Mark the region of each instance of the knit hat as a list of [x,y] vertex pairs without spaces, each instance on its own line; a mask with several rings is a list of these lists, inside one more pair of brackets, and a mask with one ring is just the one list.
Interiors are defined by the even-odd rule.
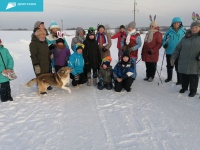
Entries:
[[81,43],[77,43],[76,46],[76,52],[78,49],[82,49],[83,50],[85,46],[85,45]]
[[34,24],[34,29],[37,28],[42,24],[44,24],[44,22],[38,21]]
[[56,22],[52,21],[50,25],[49,29],[58,28],[59,28],[58,24]]
[[112,60],[113,59],[109,56],[105,56],[107,57],[103,58],[102,62],[102,66],[104,64],[108,67],[109,67]]
[[198,20],[194,21],[191,23],[191,29],[193,26],[197,26],[200,27],[200,21]]
[[124,28],[125,30],[125,26],[123,25],[121,25],[119,29]]
[[103,25],[98,25],[98,30],[97,28],[98,32],[100,28],[103,28],[105,31],[105,26]]
[[95,29],[92,27],[91,26],[88,30],[88,35],[95,35]]
[[135,29],[136,25],[137,24],[133,21],[128,24],[128,28],[132,28]]
[[64,45],[64,41],[63,38],[58,38],[56,41],[56,43],[63,43]]

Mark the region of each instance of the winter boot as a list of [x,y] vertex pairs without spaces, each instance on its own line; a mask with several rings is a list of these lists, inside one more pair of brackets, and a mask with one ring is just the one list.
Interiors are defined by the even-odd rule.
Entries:
[[146,77],[142,80],[148,81],[149,77]]
[[93,78],[93,85],[96,86],[97,84],[97,78]]
[[153,78],[151,76],[148,80],[148,82],[152,82],[153,80]]
[[4,102],[9,101],[13,101],[13,97],[12,99],[11,94],[10,83],[8,82],[3,82],[5,83],[1,83],[1,101]]
[[168,82],[172,80],[172,77],[173,69],[167,69],[168,78],[164,81],[167,82]]
[[182,84],[181,79],[181,74],[177,72],[177,81],[176,85],[181,85]]

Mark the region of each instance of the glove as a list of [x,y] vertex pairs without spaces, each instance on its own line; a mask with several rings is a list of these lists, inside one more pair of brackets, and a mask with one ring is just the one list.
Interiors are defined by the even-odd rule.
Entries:
[[172,59],[170,61],[171,66],[174,66],[175,61],[176,60]]
[[196,58],[197,61],[200,61],[200,52]]
[[127,50],[127,46],[123,45],[125,46],[122,46],[122,50],[124,51]]
[[149,50],[146,52],[150,55],[152,55],[152,51],[150,50]]
[[34,70],[36,74],[40,74],[41,73],[41,69],[39,65],[35,65],[34,68]]
[[134,50],[132,48],[128,48],[127,51],[129,54]]
[[104,46],[102,49],[104,53],[105,52],[109,50],[108,49],[107,50]]
[[163,46],[164,49],[167,49],[168,45],[168,42],[166,42]]
[[130,72],[128,72],[126,73],[129,78],[131,76],[135,73]]
[[75,82],[76,81],[79,81],[80,77],[79,74],[76,74],[74,77]]
[[49,47],[49,50],[51,50],[55,49],[55,45],[53,44],[52,43]]

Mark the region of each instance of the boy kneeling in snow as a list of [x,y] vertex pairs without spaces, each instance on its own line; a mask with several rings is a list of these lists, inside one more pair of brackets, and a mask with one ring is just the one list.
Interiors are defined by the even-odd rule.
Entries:
[[123,88],[128,92],[132,91],[131,90],[131,86],[134,80],[135,80],[134,71],[135,71],[134,64],[133,60],[131,60],[129,54],[126,52],[124,52],[122,56],[122,60],[116,64],[116,66],[114,68],[114,74],[113,72],[115,82],[114,83],[115,85],[114,90],[117,92],[121,92],[122,88]]
[[113,59],[109,56],[108,56],[104,58],[102,62],[102,66],[101,64],[100,69],[98,75],[99,81],[97,86],[99,90],[103,90],[101,89],[106,88],[107,90],[111,90],[113,86],[112,83],[112,78],[113,74],[112,76],[113,72],[112,74],[113,70],[112,72],[112,66],[110,66],[110,64],[112,60]]

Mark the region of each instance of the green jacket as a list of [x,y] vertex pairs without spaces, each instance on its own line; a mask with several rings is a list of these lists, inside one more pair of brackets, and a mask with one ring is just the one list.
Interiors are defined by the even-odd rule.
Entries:
[[[46,42],[47,41],[39,41],[39,39],[35,36],[33,36],[31,42],[29,46],[30,50],[31,56],[30,55],[32,62],[34,68],[35,65],[39,65],[41,70],[41,74],[45,73],[49,73],[50,63],[50,51]],[[37,76],[40,75],[39,73]]]
[[178,63],[178,69],[179,73],[188,74],[200,74],[200,61],[197,61],[196,58],[199,55],[200,51],[200,33],[195,35],[192,35],[190,30],[186,34],[186,35],[180,42],[177,46],[174,52],[170,58],[176,60],[179,56]]
[[[6,68],[7,69],[13,70],[14,64],[14,63],[13,59],[8,50],[9,49],[4,48],[1,44],[0,47],[0,52],[2,56],[2,58],[0,55],[0,83],[6,82],[10,80],[6,77],[2,75],[2,71],[6,69],[5,68],[3,62],[4,61]],[[2,59],[3,56],[3,61]]]
[[101,79],[103,79],[103,82],[106,83],[111,83],[112,81],[112,75],[113,71],[112,70],[112,66],[107,67],[106,69],[103,69],[101,66],[98,74],[99,81]]

